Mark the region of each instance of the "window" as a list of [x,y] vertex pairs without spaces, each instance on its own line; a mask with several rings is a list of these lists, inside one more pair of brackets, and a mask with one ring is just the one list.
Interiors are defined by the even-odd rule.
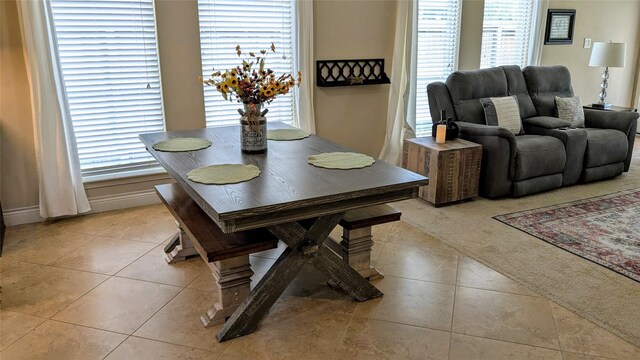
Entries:
[[418,0],[417,67],[416,110],[416,136],[430,135],[432,121],[428,104],[427,85],[432,82],[446,80],[447,76],[457,68],[457,62],[459,43],[459,35],[461,4],[461,0]]
[[142,132],[164,131],[164,123],[155,27],[153,0],[100,0],[84,1],[50,0],[54,31],[57,39],[59,62],[74,130],[83,177],[107,174],[127,170],[136,170],[158,166],[137,137]]
[[503,65],[515,65],[524,66],[528,65],[533,22],[534,0],[485,0],[481,53],[481,68],[485,68]]
[[[223,70],[238,66],[241,62],[235,52],[236,44],[246,51],[256,51],[269,48],[272,41],[276,47],[276,53],[271,53],[266,60],[266,65],[277,73],[293,73],[295,31],[294,6],[296,0],[198,0],[203,77],[207,78],[215,70]],[[237,124],[240,116],[237,111],[242,106],[235,102],[226,101],[212,86],[204,87],[206,123],[207,127]],[[269,122],[280,121],[290,124],[296,124],[293,91],[284,96],[280,96],[265,108],[270,109],[266,117]]]

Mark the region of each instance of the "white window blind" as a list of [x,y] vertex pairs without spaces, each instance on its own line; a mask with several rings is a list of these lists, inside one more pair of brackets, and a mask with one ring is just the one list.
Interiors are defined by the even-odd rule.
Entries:
[[[235,52],[235,46],[240,45],[242,50],[257,52],[262,49],[268,50],[272,42],[276,45],[276,53],[270,53],[265,61],[266,67],[272,69],[277,76],[283,73],[293,73],[295,31],[294,6],[295,0],[198,0],[203,73],[203,78],[208,78],[214,69],[223,70],[241,65],[244,54],[239,58]],[[243,105],[225,100],[213,86],[206,86],[204,90],[206,122],[207,127],[238,124],[240,116],[237,111]],[[295,118],[293,91],[285,95],[280,95],[270,104],[263,107],[269,109],[266,121],[281,121],[292,125],[297,123]],[[312,81],[309,74],[304,74],[308,76],[302,81]]]
[[137,170],[157,166],[138,139],[138,135],[143,132],[164,131],[164,121],[160,82],[153,0],[96,0],[86,1],[50,0],[53,24],[58,45],[58,51],[65,89],[76,139],[83,177],[132,170]]
[[457,68],[457,62],[459,43],[459,35],[461,4],[461,0],[418,0],[418,7],[417,67],[416,110],[416,136],[430,135],[432,121],[429,108],[427,93],[427,85],[432,82],[447,80],[447,76]]
[[481,53],[481,68],[485,68],[503,65],[515,65],[524,66],[528,64],[532,27],[534,0],[485,0]]

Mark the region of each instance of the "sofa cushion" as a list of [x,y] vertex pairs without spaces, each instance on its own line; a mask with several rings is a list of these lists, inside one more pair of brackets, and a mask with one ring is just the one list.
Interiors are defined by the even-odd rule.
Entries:
[[499,126],[508,130],[517,136],[522,130],[522,126],[518,104],[516,96],[508,96],[506,97],[499,97],[483,98],[479,100],[484,109],[486,124],[493,126]]
[[497,67],[495,68],[484,69],[469,71],[457,71],[450,74],[446,81],[454,108],[456,115],[458,121],[468,122],[481,124],[485,123],[484,111],[482,106],[478,100],[481,98],[494,97],[502,97],[508,95],[507,82],[505,74],[502,68]]
[[585,154],[585,168],[589,168],[616,163],[625,161],[627,154],[629,144],[626,135],[622,132],[618,130],[608,129],[586,128],[587,136],[587,146]]
[[582,102],[580,97],[572,97],[564,98],[555,96],[555,100],[558,114],[558,118],[570,122],[571,127],[581,128],[585,128],[585,119]]
[[523,69],[523,75],[526,81],[529,94],[539,116],[556,116],[555,97],[574,97],[573,90],[571,86],[571,76],[568,69],[563,66],[528,66]]
[[507,80],[508,92],[509,95],[514,95],[517,97],[520,113],[520,117],[523,119],[536,116],[537,112],[529,95],[526,82],[524,76],[520,67],[516,65],[510,65],[506,66],[501,66],[505,74]]
[[566,161],[566,155],[564,145],[561,140],[550,136],[530,135],[516,136],[517,150],[515,168],[515,181],[523,180],[545,175],[562,174]]

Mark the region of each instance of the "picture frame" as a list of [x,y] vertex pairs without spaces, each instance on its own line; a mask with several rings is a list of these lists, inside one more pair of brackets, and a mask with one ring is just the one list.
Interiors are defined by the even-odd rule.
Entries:
[[574,29],[576,13],[576,9],[549,9],[547,14],[544,44],[547,45],[556,45],[573,44]]

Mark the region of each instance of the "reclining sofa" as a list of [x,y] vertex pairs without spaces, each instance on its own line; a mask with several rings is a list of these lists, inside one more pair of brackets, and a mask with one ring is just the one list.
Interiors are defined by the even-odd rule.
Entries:
[[[518,197],[583,182],[588,182],[617,176],[629,170],[639,113],[607,111],[584,109],[585,128],[570,128],[570,122],[558,118],[555,97],[574,97],[570,74],[565,66],[552,66],[548,67],[530,66],[521,70],[519,66],[502,66],[493,68],[469,71],[457,71],[450,74],[445,83],[437,82],[429,84],[427,88],[431,117],[438,120],[442,109],[458,124],[460,137],[483,145],[483,151],[479,193],[482,197],[495,198],[507,196]],[[503,128],[486,124],[484,110],[479,98],[516,96],[523,130],[517,135]]]

